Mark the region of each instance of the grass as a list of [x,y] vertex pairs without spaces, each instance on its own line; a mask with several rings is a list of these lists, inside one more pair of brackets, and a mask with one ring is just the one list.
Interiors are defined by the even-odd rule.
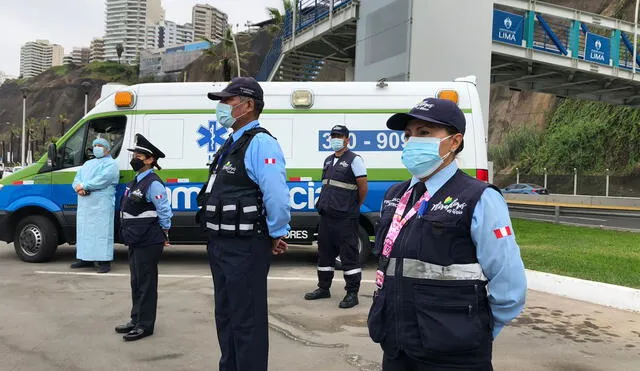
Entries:
[[640,233],[625,232],[593,228],[569,226],[550,223],[514,219],[513,224],[515,232],[525,266],[528,269],[635,288],[640,289]]

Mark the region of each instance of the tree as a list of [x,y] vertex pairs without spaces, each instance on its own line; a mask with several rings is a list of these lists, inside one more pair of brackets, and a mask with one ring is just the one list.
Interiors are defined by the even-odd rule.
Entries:
[[57,121],[60,125],[60,138],[63,134],[64,136],[65,129],[65,125],[69,123],[69,119],[67,118],[65,113],[63,113],[58,115]]
[[116,46],[116,50],[118,58],[118,62],[120,65],[121,61],[121,57],[124,51],[124,48],[122,43],[118,43]]
[[276,32],[281,30],[284,24],[287,12],[292,11],[293,6],[291,0],[282,0],[282,6],[285,12],[281,12],[280,9],[273,7],[267,7],[266,10],[267,13],[274,22],[274,24],[270,28],[270,32]]
[[[223,76],[223,81],[230,81],[232,77],[232,71],[237,70],[236,59],[232,58],[235,53],[231,28],[228,28],[225,33],[225,37],[217,45],[204,37],[203,39],[211,44],[210,49],[205,50],[205,54],[214,58],[214,61],[208,67],[209,70],[215,73],[221,71]],[[241,73],[247,71],[241,66],[248,63],[248,58],[254,54],[254,53],[247,51],[239,52],[240,68]]]

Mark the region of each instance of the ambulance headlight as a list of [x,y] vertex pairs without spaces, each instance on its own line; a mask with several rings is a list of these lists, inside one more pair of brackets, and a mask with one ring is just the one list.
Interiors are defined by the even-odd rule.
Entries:
[[291,105],[295,108],[309,108],[313,106],[313,93],[309,90],[295,90],[291,96]]

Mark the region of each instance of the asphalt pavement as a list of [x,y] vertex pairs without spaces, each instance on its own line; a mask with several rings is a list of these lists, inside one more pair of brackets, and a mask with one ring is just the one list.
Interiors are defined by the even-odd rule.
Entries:
[[[640,218],[627,216],[613,215],[608,215],[600,213],[596,214],[591,214],[587,213],[579,215],[561,215],[559,218],[560,223],[582,226],[597,227],[612,229],[616,229],[627,230],[636,232],[640,232]],[[553,222],[555,221],[555,216],[548,213],[510,210],[510,214],[512,218],[518,218],[530,220]]]
[[[0,371],[97,370],[215,370],[220,356],[213,319],[213,289],[205,251],[203,246],[175,246],[167,249],[160,264],[158,319],[154,336],[126,344],[113,328],[127,319],[130,308],[130,293],[126,249],[118,245],[113,271],[105,275],[95,275],[91,269],[71,270],[68,265],[74,261],[74,248],[61,247],[54,261],[41,264],[22,263],[11,247],[0,243]],[[274,258],[269,278],[270,370],[318,371],[351,370],[371,371],[380,370],[381,349],[368,338],[366,319],[373,289],[374,268],[372,264],[365,268],[359,306],[346,310],[337,308],[345,287],[338,271],[331,298],[314,302],[305,301],[302,295],[316,286],[314,253],[309,247],[293,247],[283,256]],[[501,333],[494,345],[494,366],[496,370],[638,370],[640,363],[640,314],[622,311],[530,291],[524,313]]]

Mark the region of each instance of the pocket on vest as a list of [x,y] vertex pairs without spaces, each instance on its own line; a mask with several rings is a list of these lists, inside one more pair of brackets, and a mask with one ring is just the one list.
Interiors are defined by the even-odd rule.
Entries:
[[204,227],[211,231],[215,233],[219,233],[220,229],[220,219],[221,213],[220,211],[221,209],[219,201],[218,203],[213,205],[207,204],[204,206],[205,210]]
[[384,339],[385,331],[384,324],[385,326],[384,320],[385,292],[384,288],[383,290],[377,290],[377,294],[374,294],[373,302],[370,309],[368,316],[367,323],[368,328],[370,337],[375,343],[381,343]]
[[259,210],[257,205],[253,202],[249,202],[240,200],[238,207],[237,230],[237,235],[242,237],[245,236],[250,236],[254,235],[257,222],[259,218]]
[[478,349],[481,345],[481,341],[483,337],[482,322],[478,314],[478,310],[473,304],[437,302],[433,301],[433,294],[428,285],[413,285],[417,323],[421,340],[425,350],[435,353],[448,354],[462,353]]

